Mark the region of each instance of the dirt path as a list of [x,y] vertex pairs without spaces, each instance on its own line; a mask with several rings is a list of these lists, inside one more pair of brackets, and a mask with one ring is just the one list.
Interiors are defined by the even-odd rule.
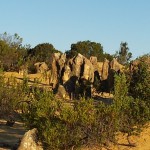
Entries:
[[150,150],[150,123],[146,125],[143,129],[141,133],[137,136],[131,136],[130,138],[130,142],[135,145],[135,147],[131,146],[130,147],[127,139],[127,134],[125,134],[119,133],[117,137],[117,141],[118,143],[117,145],[111,144],[108,146],[110,147],[104,148],[105,147],[101,148],[101,149],[95,146],[89,148],[85,147],[87,148],[83,148],[80,150]]
[[118,143],[122,145],[120,145],[116,146],[115,149],[112,150],[150,150],[150,123],[146,125],[143,129],[139,136],[133,136],[130,138],[131,142],[135,143],[136,146],[134,147],[125,146],[127,143],[128,145],[128,142],[126,136],[127,135],[121,136],[119,136],[118,139]]
[[19,122],[15,122],[14,126],[12,127],[6,125],[6,121],[4,120],[0,120],[0,150],[5,149],[10,150],[8,149],[12,149],[17,146],[17,145],[19,141],[22,137],[26,131],[23,125],[23,123]]

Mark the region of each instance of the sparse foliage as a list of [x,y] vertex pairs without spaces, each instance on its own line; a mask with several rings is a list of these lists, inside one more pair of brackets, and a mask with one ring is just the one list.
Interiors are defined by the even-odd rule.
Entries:
[[129,62],[132,57],[132,53],[130,52],[129,51],[128,43],[126,42],[121,42],[120,46],[120,50],[116,52],[115,57],[117,57],[119,63],[123,64],[124,65],[128,63],[129,63]]

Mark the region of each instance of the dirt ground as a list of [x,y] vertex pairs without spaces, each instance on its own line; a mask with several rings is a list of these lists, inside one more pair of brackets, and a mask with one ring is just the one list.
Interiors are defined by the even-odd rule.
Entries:
[[120,133],[117,138],[118,144],[118,145],[113,147],[112,150],[150,150],[150,123],[149,123],[144,126],[146,127],[143,127],[142,132],[138,135],[137,136],[133,136],[129,137],[130,142],[136,147],[129,146],[129,143],[127,139],[127,134],[122,134]]
[[[125,134],[119,133],[117,137],[116,136],[117,142],[119,144],[113,145],[115,144],[109,144],[109,146],[101,148],[101,149],[95,146],[87,148],[87,147],[80,149],[83,150],[150,150],[150,123],[148,123],[143,129],[141,133],[140,134],[136,136],[132,136],[129,138],[131,143],[132,143],[132,147],[129,143],[127,139],[127,134]],[[133,146],[134,144],[134,148]]]
[[23,123],[19,122],[15,122],[14,126],[12,127],[6,125],[6,120],[1,119],[0,122],[0,150],[4,149],[7,150],[11,150],[16,148],[19,143],[20,140],[26,131],[24,127]]

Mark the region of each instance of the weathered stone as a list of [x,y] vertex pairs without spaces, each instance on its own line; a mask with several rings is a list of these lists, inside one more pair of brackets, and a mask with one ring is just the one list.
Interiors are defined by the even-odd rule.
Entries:
[[111,69],[117,72],[120,71],[122,72],[124,68],[124,66],[119,63],[118,62],[116,58],[112,58],[114,59],[110,62],[110,69]]
[[69,65],[66,64],[64,68],[64,75],[63,73],[62,80],[63,84],[64,84],[70,79],[71,75],[71,70],[69,66]]
[[83,74],[81,78],[85,78],[83,79],[90,81],[92,84],[94,80],[94,68],[91,62],[89,62],[91,61],[86,58],[84,58],[83,70]]
[[70,98],[73,98],[75,94],[79,98],[78,94],[80,91],[80,95],[86,96],[85,95],[84,93],[91,93],[91,87],[93,87],[94,80],[98,78],[98,82],[108,91],[110,91],[108,89],[110,86],[112,90],[113,88],[110,84],[114,82],[114,73],[120,71],[123,67],[122,65],[118,63],[116,59],[112,59],[114,60],[110,62],[106,59],[102,62],[97,62],[97,57],[93,56],[92,56],[88,59],[79,53],[77,55],[70,59],[69,58],[67,59],[65,54],[56,53],[52,55],[51,62],[51,71],[50,80],[49,78],[50,83],[53,87],[53,91],[57,93],[59,89],[59,84],[63,85],[66,91],[70,96]]
[[58,66],[57,61],[59,59],[60,55],[60,53],[54,53],[51,58],[51,75],[49,81],[53,88],[54,89],[55,89],[58,82],[58,75],[59,77],[58,73],[58,69],[57,64]]
[[103,61],[102,72],[102,78],[100,79],[105,80],[108,78],[109,66],[109,62],[105,57],[104,63]]
[[30,130],[24,134],[24,135],[18,148],[18,150],[43,150],[43,149],[40,142],[38,141],[37,134],[37,129],[35,128],[31,130]]
[[97,57],[93,56],[92,57],[91,55],[90,60],[93,65],[96,65],[97,63]]
[[33,65],[37,68],[36,69],[37,73],[46,73],[44,72],[48,71],[48,69],[49,69],[47,64],[44,62],[38,62]]
[[79,78],[81,73],[81,67],[83,63],[84,56],[79,53],[78,54],[77,56],[73,58],[72,67],[72,72],[73,76],[75,76]]
[[59,74],[61,75],[62,74],[62,70],[65,64],[66,58],[66,54],[61,54],[59,59],[56,61],[58,61],[59,69]]
[[58,88],[57,92],[57,96],[61,98],[65,98],[66,96],[66,91],[64,86],[63,85],[59,85]]
[[54,57],[56,61],[57,60],[60,58],[61,54],[62,53],[57,52],[59,53],[54,53],[53,55],[53,59]]

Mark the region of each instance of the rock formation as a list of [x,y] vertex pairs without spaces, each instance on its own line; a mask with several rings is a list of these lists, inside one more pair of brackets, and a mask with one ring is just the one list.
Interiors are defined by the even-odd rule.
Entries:
[[122,72],[124,68],[124,66],[118,63],[117,59],[116,58],[112,58],[114,59],[110,62],[110,69],[111,69],[117,72],[120,71]]
[[[122,65],[118,63],[116,59],[114,59],[110,62],[106,59],[105,58],[104,62],[99,62],[97,61],[97,57],[93,56],[92,56],[88,59],[82,55],[78,53],[77,55],[70,59],[67,59],[65,54],[55,53],[54,53],[51,59],[51,67],[50,84],[52,85],[53,89],[57,91],[59,89],[59,93],[61,93],[60,89],[64,89],[61,87],[65,87],[66,93],[68,93],[70,97],[70,99],[82,97],[82,96],[87,97],[91,97],[91,89],[93,86],[94,81],[97,82],[103,82],[105,86],[109,87],[109,81],[111,78],[111,83],[113,78],[114,77],[110,77],[110,75],[114,75],[114,72],[116,72],[120,71],[123,67]],[[95,81],[95,75],[97,75],[99,79],[98,81]],[[63,95],[63,99],[66,94],[59,94]],[[112,74],[110,70],[114,70],[112,72]]]
[[35,129],[30,130],[24,134],[24,135],[18,148],[18,150],[43,150],[43,149],[40,142],[38,141],[37,134],[37,129],[33,128]]
[[100,76],[102,76],[101,80],[106,80],[108,78],[109,66],[109,62],[106,58],[103,63],[102,70],[102,75]]
[[48,69],[49,69],[47,64],[44,62],[38,62],[33,65],[37,68],[36,69],[37,73],[46,73],[44,72],[48,71]]

